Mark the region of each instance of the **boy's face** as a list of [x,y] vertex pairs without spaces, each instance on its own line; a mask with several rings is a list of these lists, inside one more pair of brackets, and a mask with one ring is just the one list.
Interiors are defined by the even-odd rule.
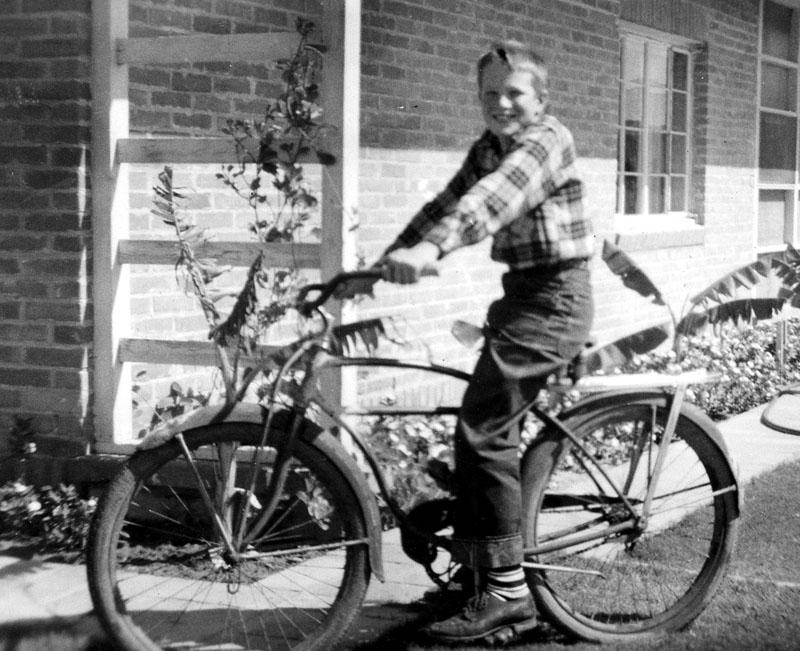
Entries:
[[483,114],[488,129],[497,136],[511,136],[525,127],[540,120],[544,112],[544,103],[538,96],[534,88],[531,71],[512,70],[500,61],[493,61],[483,70],[480,91]]

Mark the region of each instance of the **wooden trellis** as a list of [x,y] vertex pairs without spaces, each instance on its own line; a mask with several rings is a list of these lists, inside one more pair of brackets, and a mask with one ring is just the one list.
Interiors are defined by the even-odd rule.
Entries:
[[[92,87],[93,119],[92,182],[94,257],[94,382],[95,452],[119,452],[129,448],[131,440],[131,379],[126,365],[134,362],[207,366],[215,363],[214,351],[207,341],[174,341],[130,338],[130,265],[135,264],[175,265],[175,248],[170,242],[130,239],[127,167],[134,164],[223,163],[236,161],[233,144],[226,138],[131,138],[129,132],[128,66],[211,61],[223,51],[225,61],[274,61],[297,47],[296,32],[222,35],[194,34],[131,38],[128,32],[128,0],[108,0],[92,3],[93,38],[92,45]],[[202,253],[223,258],[227,264],[246,266],[252,261],[256,246],[265,250],[272,265],[320,269],[321,276],[328,277],[351,261],[355,252],[342,214],[355,212],[357,202],[359,97],[360,0],[324,0],[318,34],[325,48],[324,71],[321,93],[327,123],[336,126],[325,146],[338,161],[323,174],[321,211],[323,247],[317,244],[265,244],[216,241]],[[333,390],[342,395],[342,382]]]

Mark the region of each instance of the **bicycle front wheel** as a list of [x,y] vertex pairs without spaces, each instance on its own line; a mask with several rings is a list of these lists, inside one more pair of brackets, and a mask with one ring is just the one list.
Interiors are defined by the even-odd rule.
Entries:
[[738,520],[735,480],[726,457],[705,430],[714,425],[691,405],[683,406],[653,497],[646,525],[631,526],[631,510],[640,515],[651,483],[668,413],[665,398],[655,397],[622,404],[614,400],[600,401],[596,407],[565,422],[607,474],[628,502],[621,498],[582,451],[563,435],[548,430],[536,441],[523,470],[523,487],[530,500],[526,506],[525,547],[551,550],[529,556],[528,577],[539,607],[551,622],[570,635],[595,642],[623,642],[660,635],[685,627],[703,610],[721,581],[732,552]]
[[[321,447],[327,434],[297,441],[282,493],[271,518],[256,538],[232,550],[226,539],[235,540],[244,516],[250,526],[270,500],[266,492],[275,459],[274,448],[260,446],[263,428],[255,424],[227,423],[184,432],[186,450],[175,439],[158,448],[135,454],[111,483],[98,507],[89,541],[88,568],[90,589],[97,614],[117,648],[133,651],[145,649],[329,649],[346,630],[361,606],[369,578],[367,527],[358,499],[331,446]],[[256,487],[246,512],[242,501],[254,475]]]

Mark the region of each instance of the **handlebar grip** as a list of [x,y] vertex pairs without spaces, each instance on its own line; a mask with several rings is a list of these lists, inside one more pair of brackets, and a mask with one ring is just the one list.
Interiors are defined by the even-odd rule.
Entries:
[[[300,289],[296,303],[298,311],[304,316],[309,316],[316,309],[325,303],[333,294],[340,285],[350,280],[371,279],[378,279],[382,278],[382,271],[379,267],[349,272],[340,272],[327,282],[307,285]],[[320,295],[310,301],[306,298],[311,291],[318,291]]]
[[[363,280],[370,279],[379,280],[383,278],[383,269],[379,267],[373,267],[368,269],[346,272],[341,272],[337,274],[327,282],[305,285],[298,293],[296,304],[298,310],[303,316],[307,317],[329,299],[340,285],[351,280]],[[439,276],[439,271],[437,265],[428,265],[421,270],[420,276]],[[314,300],[308,300],[308,294],[315,291],[320,293]]]

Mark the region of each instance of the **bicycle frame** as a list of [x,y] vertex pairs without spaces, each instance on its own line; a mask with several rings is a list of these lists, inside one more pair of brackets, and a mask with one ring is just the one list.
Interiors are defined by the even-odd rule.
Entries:
[[[643,386],[658,387],[670,396],[667,424],[662,435],[650,485],[639,513],[625,495],[625,488],[618,485],[575,435],[557,418],[545,412],[532,403],[526,406],[522,414],[530,412],[547,427],[554,427],[580,451],[578,458],[593,481],[599,486],[601,479],[615,493],[614,500],[619,500],[629,515],[627,519],[609,526],[600,532],[571,536],[525,549],[526,557],[566,548],[634,530],[642,531],[647,525],[655,489],[658,483],[677,423],[686,389],[690,383],[714,381],[713,376],[689,373],[678,376],[663,376],[651,377],[629,376],[629,386],[639,388]],[[308,397],[309,405],[314,404],[342,430],[348,433],[361,453],[375,480],[380,493],[394,516],[403,527],[410,527],[418,534],[442,544],[442,537],[414,529],[406,514],[392,497],[383,471],[372,447],[347,421],[350,416],[458,415],[459,406],[441,406],[433,408],[413,407],[395,407],[341,410],[329,404],[321,394],[314,392]],[[471,374],[454,368],[433,363],[380,357],[345,357],[318,351],[314,360],[309,366],[315,375],[326,368],[377,367],[423,371],[468,382]],[[596,393],[616,388],[622,375],[604,384],[602,380],[594,382],[588,389]],[[526,562],[526,566],[556,569],[552,566]],[[564,390],[556,385],[555,390]]]
[[[434,363],[373,356],[352,357],[331,353],[327,346],[333,328],[321,307],[344,276],[353,277],[353,274],[341,274],[325,285],[309,286],[301,295],[300,315],[307,317],[316,314],[322,317],[322,328],[283,349],[283,355],[260,360],[260,370],[275,369],[276,358],[283,361],[272,389],[261,446],[265,446],[274,414],[287,406],[277,398],[283,377],[299,371],[301,379],[300,388],[292,391],[293,424],[277,449],[276,463],[270,481],[269,494],[276,496],[281,493],[289,461],[302,423],[307,417],[307,412],[315,407],[343,431],[347,432],[362,455],[377,484],[380,493],[401,526],[413,528],[406,514],[392,497],[387,481],[373,448],[347,421],[351,416],[458,415],[459,406],[352,409],[342,410],[328,402],[317,390],[315,379],[326,368],[379,367],[420,371],[468,382],[471,374],[458,369]],[[653,374],[649,377],[640,375],[593,378],[573,388],[591,393],[602,393],[615,389],[640,390],[644,387],[657,390],[668,397],[669,411],[648,489],[638,512],[625,495],[627,487],[618,485],[575,435],[559,419],[538,408],[532,401],[516,415],[522,419],[529,411],[547,427],[554,428],[577,449],[579,462],[599,489],[603,483],[614,493],[609,497],[623,506],[628,517],[597,532],[571,535],[524,550],[527,557],[632,531],[642,532],[647,525],[655,491],[674,434],[687,385],[715,380],[707,374],[685,373],[677,376]],[[235,557],[243,545],[257,540],[276,508],[276,498],[272,497],[248,532],[243,531],[249,509],[249,500],[245,499],[239,519],[240,526],[232,541],[225,533],[221,514],[216,512],[215,525],[219,528],[229,553]],[[230,401],[211,419],[217,421],[225,418],[234,408]],[[446,546],[445,539],[430,532],[413,531]],[[320,296],[313,301],[306,301],[308,291],[319,290]],[[255,464],[253,462],[250,487],[252,493],[255,480]],[[242,397],[246,386],[237,391],[237,401]],[[247,383],[256,376],[251,371]],[[554,384],[555,391],[566,389]]]

